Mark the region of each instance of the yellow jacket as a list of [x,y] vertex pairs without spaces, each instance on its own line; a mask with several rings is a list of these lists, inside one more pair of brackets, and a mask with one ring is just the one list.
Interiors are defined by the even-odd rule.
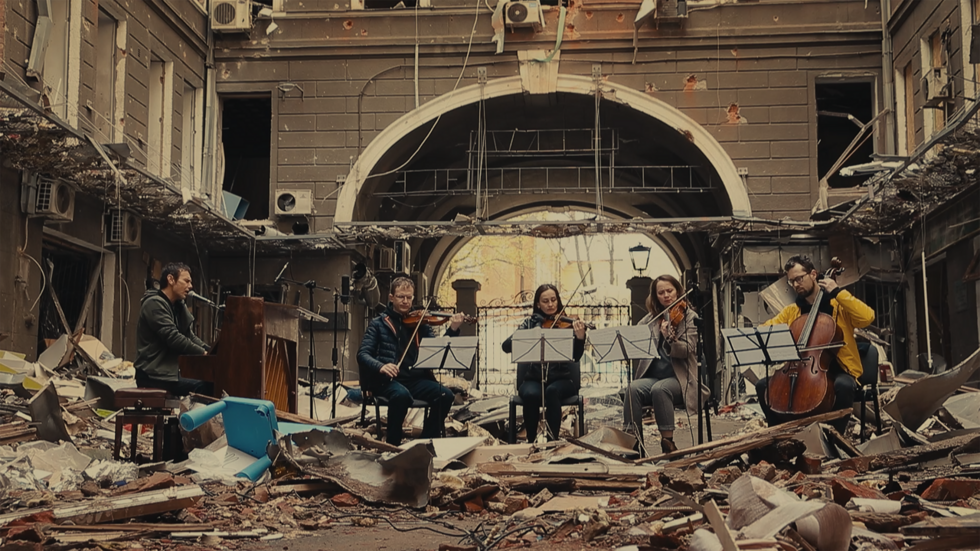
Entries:
[[[856,379],[862,375],[863,368],[854,336],[854,329],[867,327],[875,320],[874,310],[855,297],[848,290],[840,289],[836,297],[830,301],[833,308],[833,318],[843,334],[844,344],[838,351],[837,358],[839,365]],[[798,304],[794,303],[784,308],[777,316],[762,325],[790,324],[802,315]]]

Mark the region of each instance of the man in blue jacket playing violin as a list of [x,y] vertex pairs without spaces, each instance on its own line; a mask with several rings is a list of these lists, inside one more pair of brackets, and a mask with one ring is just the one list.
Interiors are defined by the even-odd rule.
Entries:
[[[785,263],[786,279],[797,294],[796,302],[785,307],[777,316],[762,325],[791,324],[802,315],[810,313],[818,293],[822,289],[826,297],[819,306],[819,311],[832,316],[843,337],[843,343],[832,360],[827,375],[834,387],[835,399],[833,410],[852,409],[857,382],[863,371],[862,364],[854,336],[854,329],[868,327],[875,319],[874,310],[847,291],[839,287],[833,278],[826,277],[821,279],[811,260],[805,256],[793,256]],[[760,380],[756,385],[759,402],[771,427],[783,421],[770,409],[767,393],[769,377]],[[845,417],[831,423],[839,432],[843,433],[850,418]]]
[[[387,400],[388,404],[386,442],[395,446],[400,445],[403,438],[402,426],[408,410],[415,398],[430,403],[430,410],[423,426],[421,438],[439,438],[444,430],[445,419],[455,399],[453,392],[437,382],[430,369],[413,369],[418,357],[420,339],[434,336],[432,328],[425,324],[410,325],[404,322],[412,310],[415,289],[413,281],[406,277],[399,277],[391,281],[389,303],[384,313],[370,322],[357,355],[363,389]],[[445,336],[459,336],[459,326],[465,321],[462,313],[455,313],[449,319],[450,327],[446,330]]]

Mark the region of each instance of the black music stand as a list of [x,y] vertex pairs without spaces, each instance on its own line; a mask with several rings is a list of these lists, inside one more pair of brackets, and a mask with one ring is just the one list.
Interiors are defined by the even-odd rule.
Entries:
[[[542,401],[541,407],[545,408],[545,387],[548,376],[547,371],[547,362],[574,362],[574,332],[570,331],[535,328],[517,330],[512,337],[512,351],[511,355],[513,363],[539,363],[542,368],[542,393],[541,391]],[[551,436],[557,438],[557,434]]]
[[[306,315],[303,319],[307,319],[309,324],[309,344],[308,367],[310,390],[310,417],[315,419],[315,406],[314,402],[315,394],[315,379],[316,361],[313,320],[315,319],[309,316],[316,316],[316,321],[328,322],[327,318],[324,318],[313,312],[314,306],[314,291],[318,289],[330,292],[330,288],[317,285],[316,280],[310,280],[302,282],[285,278],[281,274],[276,279],[276,283],[283,282],[304,286],[309,290],[309,310],[300,309],[301,316]],[[288,262],[283,268],[284,272]]]
[[418,359],[413,369],[422,369],[458,371],[466,371],[471,368],[478,345],[478,337],[468,337],[458,336],[456,337],[442,337],[424,338],[420,341]]
[[619,361],[627,361],[627,386],[632,382],[633,370],[629,360],[651,359],[657,356],[652,351],[653,344],[651,331],[647,325],[638,325],[634,326],[620,326],[593,330],[589,332],[588,339],[597,355],[596,362],[601,363]]
[[800,360],[800,356],[793,336],[787,324],[774,325],[749,328],[728,328],[722,329],[722,334],[728,345],[728,352],[732,353],[735,360],[733,366],[738,367],[745,365],[757,365],[761,364],[766,366],[766,376],[769,377],[769,370],[771,366],[776,364]]

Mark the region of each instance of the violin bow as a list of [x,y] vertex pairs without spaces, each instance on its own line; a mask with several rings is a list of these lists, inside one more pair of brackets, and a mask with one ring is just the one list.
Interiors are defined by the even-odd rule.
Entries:
[[684,299],[687,295],[694,291],[693,287],[687,290],[686,292],[676,299],[668,306],[666,307],[650,321],[651,323],[661,317],[678,303]]
[[422,319],[424,319],[432,303],[432,298],[430,298],[423,309],[419,323],[417,323],[412,335],[403,352],[396,367],[399,371],[408,351],[415,340],[419,330],[422,325]]
[[[569,297],[568,300],[570,302],[584,282],[591,273],[592,267],[590,266],[583,276],[578,284]],[[568,302],[564,302],[561,310],[556,314],[555,319],[556,320],[560,319],[563,315],[566,308],[567,308]],[[553,327],[554,328],[558,327],[556,323]]]

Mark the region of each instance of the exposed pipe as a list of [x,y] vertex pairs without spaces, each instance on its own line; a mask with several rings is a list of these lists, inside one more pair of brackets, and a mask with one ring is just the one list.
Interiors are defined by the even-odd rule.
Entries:
[[893,155],[897,153],[895,146],[895,125],[896,115],[895,111],[893,45],[888,26],[891,10],[891,0],[881,0],[880,4],[882,23],[882,74],[883,88],[882,93],[884,108],[890,110],[883,120],[884,130],[884,150],[886,155]]
[[931,345],[930,321],[927,282],[926,265],[926,254],[924,248],[921,254],[922,275],[923,297],[923,305],[925,325],[925,336],[927,352],[927,360],[930,374],[933,370],[933,363]]

